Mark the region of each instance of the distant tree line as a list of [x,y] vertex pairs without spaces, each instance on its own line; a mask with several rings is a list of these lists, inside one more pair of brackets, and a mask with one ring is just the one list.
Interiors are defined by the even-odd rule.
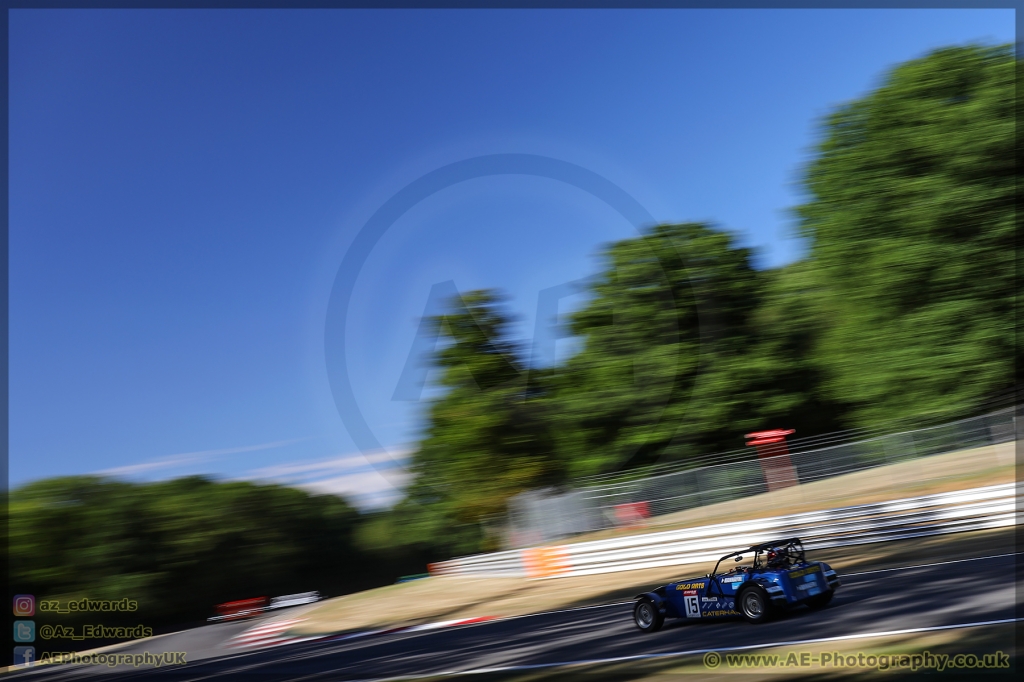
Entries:
[[[198,476],[142,485],[87,476],[45,479],[14,490],[9,499],[10,587],[18,593],[35,595],[39,599],[137,600],[139,613],[101,615],[106,625],[120,618],[152,627],[201,621],[213,614],[214,604],[241,599],[316,590],[333,596],[390,583],[401,575],[424,572],[428,557],[406,549],[399,553],[383,548],[364,548],[359,535],[366,518],[337,495],[314,495],[289,487],[241,482],[215,482]],[[98,614],[88,614],[89,622],[97,622]],[[64,625],[75,616],[61,616]]]
[[467,292],[450,312],[431,321],[445,340],[435,358],[444,391],[426,406],[424,433],[411,459],[412,481],[402,501],[389,511],[361,515],[341,499],[280,487],[190,478],[144,485],[81,477],[41,481],[12,492],[10,527],[12,585],[27,593],[137,599],[166,621],[204,616],[220,600],[315,589],[333,594],[390,582],[400,574],[422,571],[427,560],[497,547],[496,525],[510,496],[531,488],[564,484],[577,477],[742,448],[742,433],[764,427],[787,426],[804,435],[894,422],[927,424],[978,412],[1013,391],[1020,348],[1014,336],[1020,307],[1015,278],[1019,148],[1015,138],[1017,64],[1011,46],[946,48],[892,70],[878,89],[829,115],[805,179],[806,202],[796,210],[808,257],[775,270],[759,270],[727,232],[699,222],[653,226],[642,235],[607,246],[583,307],[570,317],[581,350],[557,367],[529,367],[521,343],[511,337],[509,305],[497,291]]

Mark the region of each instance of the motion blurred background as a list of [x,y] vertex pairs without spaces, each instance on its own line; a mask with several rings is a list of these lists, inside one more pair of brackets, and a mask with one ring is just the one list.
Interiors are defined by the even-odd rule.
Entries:
[[[47,598],[138,599],[147,623],[161,628],[203,619],[219,601],[313,590],[336,596],[423,572],[428,562],[511,546],[509,501],[532,490],[559,493],[601,478],[743,460],[744,433],[767,428],[795,428],[796,436],[834,444],[982,416],[1015,405],[1017,166],[1014,92],[1018,80],[1013,11],[543,11],[329,11],[16,11],[10,20],[10,590]],[[354,391],[382,449],[360,452],[333,400],[325,368],[324,323],[338,264],[369,215],[404,186],[437,167],[466,158],[506,151],[568,160],[618,184],[656,218],[639,231],[595,198],[551,180],[519,176],[476,179],[437,193],[401,217],[374,250],[357,280],[344,350]],[[554,314],[536,305],[539,293],[571,283]],[[421,392],[398,391],[408,367],[427,377]],[[432,301],[430,291],[447,281],[459,294]]]

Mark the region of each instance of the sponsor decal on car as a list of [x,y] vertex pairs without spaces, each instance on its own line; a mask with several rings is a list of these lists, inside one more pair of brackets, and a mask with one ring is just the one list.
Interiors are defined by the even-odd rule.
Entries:
[[744,576],[735,576],[731,577],[725,578],[721,581],[726,584],[731,583],[741,582],[744,580]]
[[813,596],[818,594],[821,592],[821,588],[818,583],[817,576],[813,573],[803,575],[803,582],[795,585],[797,589],[808,593],[808,596]]
[[699,582],[679,583],[676,585],[676,589],[681,591],[685,590],[698,589],[702,589],[705,585],[704,580]]
[[789,572],[789,577],[793,579],[805,576],[814,573],[819,572],[820,568],[816,565],[795,571]]

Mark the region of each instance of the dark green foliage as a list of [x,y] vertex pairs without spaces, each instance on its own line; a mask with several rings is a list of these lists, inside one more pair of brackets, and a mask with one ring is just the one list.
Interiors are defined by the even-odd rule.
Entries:
[[564,480],[563,468],[555,452],[545,403],[536,396],[527,397],[525,369],[516,346],[507,337],[508,320],[494,292],[477,291],[464,296],[458,313],[434,320],[450,343],[438,354],[438,364],[445,370],[440,384],[447,389],[445,395],[429,404],[428,429],[411,464],[414,478],[405,503],[396,510],[403,536],[413,543],[429,539],[454,551],[467,551],[499,542],[497,537],[486,537],[481,524],[503,513],[506,498],[520,491]]
[[847,426],[845,403],[827,395],[824,386],[826,370],[817,363],[817,344],[823,330],[824,318],[819,314],[821,293],[814,280],[814,263],[801,261],[776,270],[759,273],[764,283],[762,303],[754,314],[753,323],[757,336],[753,351],[747,358],[747,370],[752,378],[756,376],[758,428],[781,427],[796,429],[797,437],[812,436],[839,430]]
[[293,488],[240,482],[218,483],[198,477],[141,485],[90,477],[70,477],[40,481],[12,492],[10,510],[11,586],[43,598],[136,599],[148,625],[199,619],[211,615],[214,604],[230,600],[316,590],[332,595],[383,583],[412,568],[421,569],[422,562],[385,561],[356,545],[352,536],[360,517],[346,502],[332,495],[314,496]]
[[750,267],[748,250],[734,248],[728,235],[698,224],[660,225],[644,236],[614,244],[605,253],[606,267],[592,287],[593,300],[573,317],[572,330],[584,339],[583,349],[566,363],[553,382],[552,401],[560,423],[559,439],[576,474],[587,474],[652,462],[668,450],[722,446],[722,429],[707,429],[703,422],[741,411],[744,396],[723,392],[723,374],[732,374],[736,359],[747,353],[753,333],[749,323],[760,298],[758,274]]
[[594,299],[574,317],[573,330],[586,340],[582,351],[568,362],[552,383],[551,400],[558,416],[560,444],[575,473],[589,474],[744,447],[744,432],[774,426],[799,427],[803,436],[836,429],[841,408],[821,397],[821,375],[809,359],[817,333],[814,292],[805,290],[805,263],[774,272],[754,271],[748,250],[735,247],[729,234],[698,224],[660,225],[643,237],[614,244],[606,254],[607,269],[594,286]]
[[800,208],[803,233],[812,241],[810,264],[819,297],[822,334],[815,361],[827,374],[828,394],[852,406],[853,424],[868,425],[899,417],[936,421],[959,415],[1014,384],[1015,312],[1020,310],[1015,283],[1016,204],[1018,200],[1015,131],[1015,84],[1019,70],[1011,48],[947,48],[895,69],[880,88],[863,99],[843,107],[829,118],[817,157],[806,175],[810,201]]

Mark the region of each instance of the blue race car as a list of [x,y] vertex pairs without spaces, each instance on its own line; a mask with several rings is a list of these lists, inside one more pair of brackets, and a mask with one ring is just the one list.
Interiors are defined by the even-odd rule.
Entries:
[[[801,542],[797,537],[753,546],[744,552],[735,552],[719,559],[713,572],[705,577],[680,580],[635,597],[633,616],[637,627],[644,632],[655,632],[661,628],[666,617],[694,619],[707,618],[723,618],[741,616],[751,623],[765,622],[783,610],[804,604],[813,609],[822,608],[830,602],[840,581],[835,571],[824,562],[808,562]],[[735,567],[726,572],[718,573],[722,562],[731,559],[742,561],[744,553],[753,553],[752,565]]]

